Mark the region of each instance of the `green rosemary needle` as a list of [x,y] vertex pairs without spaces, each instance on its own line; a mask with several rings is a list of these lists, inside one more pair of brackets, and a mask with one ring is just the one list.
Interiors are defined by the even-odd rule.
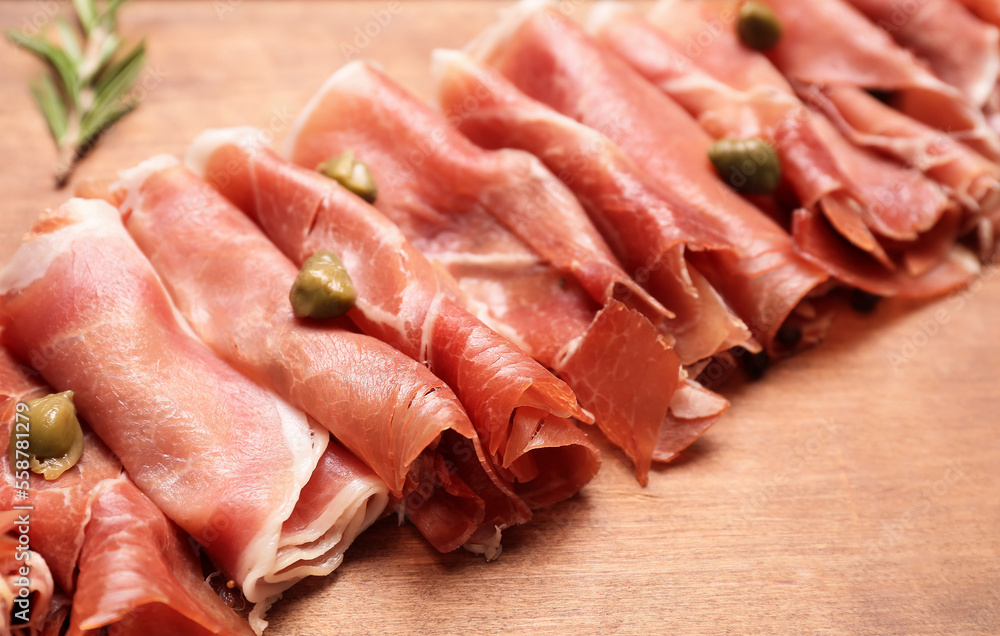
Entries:
[[37,34],[11,29],[5,33],[10,41],[41,59],[48,67],[30,86],[33,97],[47,124],[58,150],[55,174],[57,187],[64,187],[77,163],[91,151],[101,135],[138,105],[138,99],[130,93],[145,61],[145,45],[142,41],[122,55],[122,41],[117,34],[117,11],[126,0],[108,0],[101,9],[96,0],[73,0],[76,20],[74,24],[60,16]]

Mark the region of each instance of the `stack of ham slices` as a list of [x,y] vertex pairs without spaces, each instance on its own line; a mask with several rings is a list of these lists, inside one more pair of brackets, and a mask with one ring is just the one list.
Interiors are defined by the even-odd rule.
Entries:
[[[745,360],[751,369],[820,342],[833,317],[833,290],[843,288],[871,296],[934,297],[964,287],[996,253],[1000,220],[1000,13],[990,1],[927,0],[903,15],[890,0],[766,1],[783,28],[779,43],[763,52],[747,48],[737,31],[737,0],[662,0],[646,16],[627,4],[599,2],[580,25],[546,2],[518,3],[464,50],[433,52],[440,108],[424,104],[372,63],[354,62],[336,71],[301,112],[280,154],[255,128],[210,129],[194,140],[184,159],[157,156],[41,215],[0,277],[0,433],[8,440],[19,402],[70,389],[86,436],[84,453],[75,466],[52,482],[32,473],[24,482],[3,452],[0,602],[5,620],[18,591],[17,500],[27,491],[31,504],[31,618],[3,628],[33,634],[115,629],[142,634],[261,634],[268,606],[298,579],[333,572],[354,538],[386,513],[408,520],[442,553],[462,547],[495,559],[505,530],[530,521],[534,511],[573,497],[598,473],[602,458],[592,436],[605,437],[646,486],[652,463],[671,461],[722,416],[730,404],[705,386]],[[326,320],[296,318],[288,297],[299,268],[321,249],[340,256],[358,296],[346,316]],[[709,160],[714,141],[750,138],[766,140],[780,160],[781,182],[772,194],[743,195]],[[379,191],[372,204],[316,168],[348,150],[367,167]]]

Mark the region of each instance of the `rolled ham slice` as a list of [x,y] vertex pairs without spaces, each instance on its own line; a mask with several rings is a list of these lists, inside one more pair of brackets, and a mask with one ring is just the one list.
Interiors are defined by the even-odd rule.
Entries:
[[[681,46],[686,56],[715,77],[738,90],[748,90],[763,84],[789,93],[797,88],[803,100],[824,112],[853,143],[885,153],[916,169],[921,170],[953,191],[965,205],[978,209],[995,204],[998,174],[995,164],[960,142],[965,136],[942,131],[922,123],[866,93],[865,88],[881,89],[885,87],[861,85],[844,80],[819,81],[803,86],[803,80],[790,73],[787,81],[766,56],[744,46],[735,32],[734,25],[738,2],[727,0],[660,0],[649,13],[649,20]],[[854,10],[839,1],[828,5],[831,10],[848,12],[851,22],[867,22]],[[698,44],[711,25],[712,31],[711,46]],[[879,42],[888,37],[877,29]],[[861,27],[867,32],[873,25]]]
[[464,135],[485,148],[517,148],[533,153],[572,190],[619,259],[673,315],[664,324],[675,341],[675,349],[686,366],[747,341],[749,335],[743,323],[730,312],[716,292],[685,256],[689,252],[732,249],[718,227],[666,190],[600,133],[556,112],[520,92],[503,77],[460,52],[438,50],[433,54],[442,110]]
[[[824,271],[802,259],[795,251],[790,235],[758,209],[734,193],[719,179],[707,158],[711,139],[685,111],[620,60],[597,45],[569,20],[547,6],[528,2],[508,10],[503,20],[478,38],[468,49],[472,56],[494,67],[525,94],[605,135],[657,180],[660,185],[723,230],[725,238],[735,247],[735,253],[711,252],[693,254],[692,262],[725,299],[769,353],[779,355],[810,341],[795,335],[823,333],[819,330],[804,329],[797,323],[829,318],[817,316],[805,299],[828,279]],[[787,321],[788,327],[779,340],[778,333]]]
[[[588,25],[595,37],[685,108],[715,138],[761,137],[771,142],[779,152],[784,176],[794,188],[802,205],[827,216],[831,223],[843,228],[842,234],[859,248],[883,260],[886,254],[873,233],[900,241],[913,240],[939,220],[948,204],[946,197],[931,183],[913,174],[907,188],[919,190],[906,200],[897,197],[887,198],[857,177],[863,174],[842,168],[843,149],[837,154],[813,128],[811,112],[790,92],[769,83],[740,90],[729,86],[694,65],[677,43],[627,5],[607,1],[599,3],[592,11]],[[873,161],[869,169],[899,170],[888,161],[883,168]]]
[[[29,520],[29,534],[33,553],[29,564],[31,583],[42,586],[32,605],[32,630],[48,622],[58,632],[63,614],[53,605],[51,617],[46,616],[53,583],[73,599],[69,634],[85,633],[91,630],[128,628],[134,633],[165,634],[253,634],[249,626],[212,591],[203,578],[201,563],[185,534],[162,514],[123,473],[121,464],[85,424],[84,451],[76,465],[51,482],[32,472],[19,476],[11,465],[7,444],[15,421],[16,405],[52,392],[33,370],[18,363],[5,349],[0,349],[0,431],[4,441],[0,467],[0,506],[13,517],[12,528],[26,514]],[[17,489],[29,491],[26,501],[15,497]],[[27,504],[31,510],[12,509]]]
[[[482,452],[472,424],[452,390],[420,364],[377,339],[358,333],[340,320],[322,322],[297,320],[287,297],[298,270],[246,215],[200,178],[170,159],[150,161],[123,173],[126,227],[161,276],[180,310],[197,334],[221,357],[311,415],[384,480],[408,517],[440,551],[450,551],[468,542],[475,532],[493,539],[498,530],[530,517],[527,507],[495,475],[484,455],[477,464],[475,451]],[[461,478],[460,469],[476,471],[475,486],[488,489],[478,494]]]
[[[783,35],[779,43],[766,54],[783,74],[803,86],[841,86],[892,92],[891,101],[901,112],[938,130],[946,132],[993,160],[1000,158],[1000,138],[987,124],[979,108],[967,100],[961,91],[938,79],[908,51],[895,43],[890,36],[844,0],[831,0],[805,3],[794,0],[769,0],[768,4],[782,21]],[[727,0],[708,0],[709,3],[723,1],[733,10],[735,5]],[[668,0],[669,2],[688,3],[697,0]]]
[[372,472],[331,440],[326,430],[216,357],[183,323],[153,269],[126,232],[117,210],[103,201],[72,200],[41,215],[0,277],[4,344],[21,357],[43,356],[35,366],[56,390],[74,389],[77,410],[120,460],[139,489],[171,519],[200,542],[219,567],[240,586],[249,602],[263,603],[308,574],[326,574],[336,568],[354,536],[377,518],[386,504],[386,487]]
[[959,90],[970,104],[981,109],[995,89],[1000,71],[1000,30],[978,19],[957,0],[924,0],[903,6],[893,0],[848,0],[850,4],[891,36],[897,43],[911,51],[918,59],[927,64],[938,78]]
[[333,74],[300,117],[287,145],[292,161],[309,168],[349,147],[369,166],[382,189],[375,206],[397,224],[410,241],[457,280],[472,302],[485,308],[484,320],[567,381],[603,432],[633,460],[639,481],[645,484],[655,444],[677,381],[679,363],[667,340],[656,329],[670,314],[624,272],[574,196],[532,155],[516,150],[487,151],[473,145],[436,112],[396,84],[372,65],[356,62]]
[[973,13],[986,22],[996,26],[1000,27],[1000,4],[993,0],[958,0],[963,4]]
[[[958,230],[953,213],[942,219],[953,204],[935,183],[917,172],[847,143],[828,123],[801,103],[783,81],[767,71],[768,63],[761,58],[759,66],[747,61],[750,55],[737,56],[732,65],[744,67],[739,81],[746,82],[745,75],[756,73],[765,79],[759,86],[734,89],[694,65],[700,58],[687,58],[680,45],[626,5],[604,1],[594,7],[587,25],[599,40],[691,113],[714,138],[762,137],[772,143],[780,155],[784,177],[793,185],[801,205],[817,216],[853,245],[854,250],[838,241],[828,244],[822,259],[809,255],[831,274],[876,295],[941,294],[967,283],[970,274],[964,268],[951,269],[952,276],[937,274],[933,285],[916,278],[945,261]],[[816,242],[795,234],[799,251]],[[924,248],[929,241],[938,251]],[[811,226],[797,225],[800,231]]]
[[592,421],[568,386],[502,336],[490,329],[466,309],[466,300],[450,276],[427,260],[383,214],[325,176],[293,165],[262,145],[261,133],[247,128],[205,132],[192,146],[185,162],[256,222],[292,261],[301,264],[322,248],[338,253],[357,290],[357,302],[348,315],[359,328],[425,365],[452,388],[465,407],[488,456],[519,497],[532,507],[543,507],[575,495],[596,473],[600,464],[599,452],[569,418]]

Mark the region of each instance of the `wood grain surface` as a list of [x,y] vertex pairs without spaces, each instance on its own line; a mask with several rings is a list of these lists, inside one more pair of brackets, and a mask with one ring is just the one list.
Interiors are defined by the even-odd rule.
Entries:
[[[826,343],[776,367],[760,382],[737,379],[722,390],[734,405],[728,415],[677,461],[654,472],[648,488],[640,488],[610,451],[600,476],[577,498],[537,515],[531,525],[506,532],[504,555],[492,564],[465,552],[439,555],[410,527],[386,518],[358,540],[335,575],[301,582],[271,612],[270,635],[397,633],[629,633],[1000,634],[1000,276],[990,268],[970,289],[931,303],[884,301],[872,316],[843,311]],[[293,117],[326,76],[346,61],[345,43],[385,65],[390,74],[426,99],[434,94],[426,63],[432,47],[459,47],[492,19],[499,4],[468,2],[217,2],[136,2],[123,9],[122,30],[149,40],[144,104],[113,130],[80,169],[75,180],[108,176],[158,152],[180,153],[204,127],[250,124],[270,129],[279,140]],[[40,70],[34,59],[4,43],[0,48],[0,260],[5,263],[36,214],[69,195],[53,189],[49,168],[56,154],[28,94],[27,79]],[[0,27],[24,28],[66,2],[32,1],[0,3]],[[586,7],[567,0],[566,8],[581,15]]]

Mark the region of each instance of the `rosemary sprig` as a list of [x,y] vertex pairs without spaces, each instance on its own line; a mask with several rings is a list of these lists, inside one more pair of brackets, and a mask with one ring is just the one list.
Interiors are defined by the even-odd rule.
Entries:
[[[41,59],[49,67],[30,84],[32,95],[47,124],[58,150],[58,159],[55,168],[56,185],[61,188],[66,184],[77,163],[91,151],[101,135],[138,105],[138,100],[130,92],[145,62],[145,45],[142,41],[126,53],[120,54],[122,42],[117,33],[117,11],[126,0],[108,0],[101,9],[97,0],[72,0],[76,19],[74,24],[62,17],[55,18],[51,29],[44,29],[34,36],[13,28],[5,33],[10,41]],[[47,31],[54,31],[56,40],[46,38]]]

